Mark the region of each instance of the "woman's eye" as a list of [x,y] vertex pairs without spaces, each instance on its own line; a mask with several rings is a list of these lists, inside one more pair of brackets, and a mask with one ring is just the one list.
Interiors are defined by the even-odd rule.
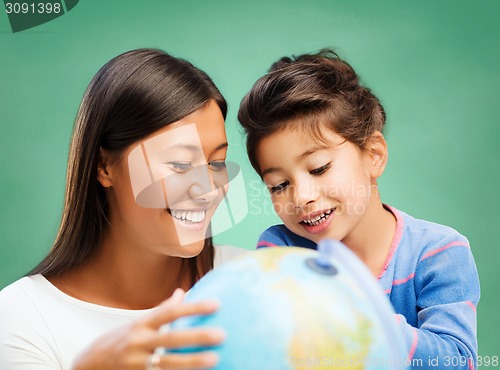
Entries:
[[310,171],[310,174],[313,175],[321,175],[327,171],[331,166],[331,162],[320,167],[314,169]]
[[175,171],[178,172],[183,173],[181,172],[186,172],[192,168],[192,166],[191,162],[179,162],[173,161],[167,163],[168,166]]
[[270,193],[272,194],[285,190],[289,183],[290,182],[286,181],[280,184],[275,186],[271,186],[269,189]]
[[223,161],[210,161],[209,164],[210,169],[214,171],[218,171],[222,170],[226,168],[226,162],[222,160]]

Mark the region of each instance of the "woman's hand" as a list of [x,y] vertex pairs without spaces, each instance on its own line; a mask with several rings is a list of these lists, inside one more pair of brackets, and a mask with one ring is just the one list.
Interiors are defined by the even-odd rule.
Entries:
[[[157,347],[178,348],[196,346],[213,346],[221,343],[225,336],[223,331],[219,329],[197,329],[181,330],[173,332],[160,332],[159,328],[165,324],[170,323],[183,316],[196,315],[203,315],[213,313],[218,307],[217,302],[181,303],[185,293],[182,289],[177,289],[171,297],[164,302],[151,314],[139,320],[132,324],[114,331],[100,338],[76,359],[72,370],[145,370],[151,356]],[[191,354],[173,354],[155,355],[157,361],[155,369],[204,369],[214,367],[218,361],[218,357],[216,353],[208,351]]]

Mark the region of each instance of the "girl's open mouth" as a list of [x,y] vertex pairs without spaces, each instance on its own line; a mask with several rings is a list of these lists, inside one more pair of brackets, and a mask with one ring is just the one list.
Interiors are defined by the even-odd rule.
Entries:
[[308,233],[315,234],[321,233],[328,227],[332,220],[334,215],[335,208],[326,211],[312,218],[300,221],[300,223]]

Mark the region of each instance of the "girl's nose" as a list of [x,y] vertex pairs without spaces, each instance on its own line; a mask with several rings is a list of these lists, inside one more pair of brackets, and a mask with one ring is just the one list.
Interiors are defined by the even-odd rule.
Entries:
[[318,196],[317,192],[313,184],[309,181],[303,182],[297,185],[290,185],[294,187],[292,190],[293,192],[293,203],[294,207],[298,209],[302,208],[308,204],[312,203],[316,201]]

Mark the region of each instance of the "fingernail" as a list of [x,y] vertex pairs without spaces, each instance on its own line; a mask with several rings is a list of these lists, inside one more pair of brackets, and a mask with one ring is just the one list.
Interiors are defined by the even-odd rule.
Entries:
[[222,342],[226,337],[226,333],[224,330],[217,328],[212,328],[210,334],[211,339],[215,342]]
[[176,288],[172,295],[173,298],[177,298],[183,296],[185,292],[182,288]]
[[216,300],[207,300],[206,302],[205,300],[205,305],[209,307],[209,308],[218,309],[220,306],[220,302]]
[[203,366],[212,367],[216,365],[219,361],[219,355],[215,352],[206,352],[203,356],[202,360],[203,364]]

